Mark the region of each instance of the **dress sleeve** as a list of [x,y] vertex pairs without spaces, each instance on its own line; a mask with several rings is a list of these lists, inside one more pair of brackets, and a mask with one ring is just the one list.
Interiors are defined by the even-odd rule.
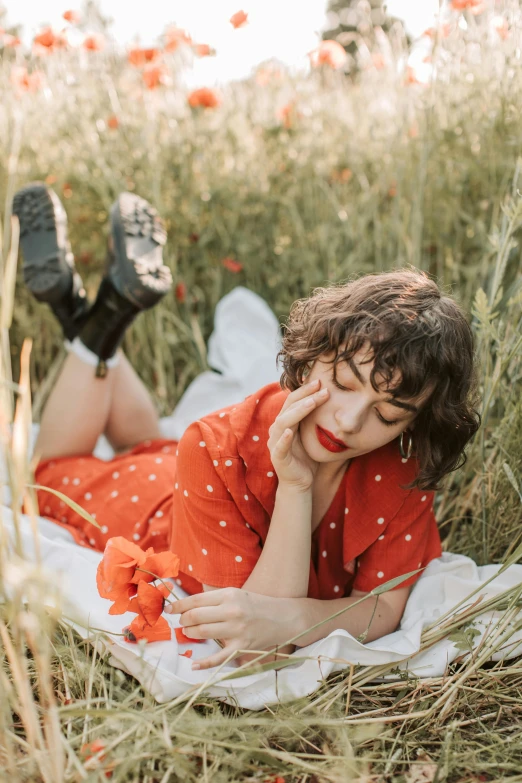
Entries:
[[[379,538],[360,555],[358,569],[353,588],[367,593],[385,582],[407,573],[426,566],[433,559],[439,557],[442,553],[440,538],[433,510],[433,493],[415,489],[410,491],[400,509]],[[413,585],[423,572],[420,572],[399,585],[395,589]]]
[[191,576],[199,582],[217,587],[242,587],[250,575],[258,560],[262,550],[260,537],[248,524],[235,503],[227,486],[227,476],[236,481],[239,471],[225,467],[240,459],[237,455],[223,455],[217,446],[211,443],[212,433],[200,422],[194,422],[186,430],[179,442],[173,496],[173,513],[171,543],[170,548],[180,559],[180,571]]

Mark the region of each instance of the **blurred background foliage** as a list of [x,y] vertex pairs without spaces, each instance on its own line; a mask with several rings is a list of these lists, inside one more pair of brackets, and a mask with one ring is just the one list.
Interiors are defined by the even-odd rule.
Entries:
[[[330,19],[354,28],[345,67],[333,67],[326,61],[306,73],[291,72],[273,61],[264,64],[250,77],[207,92],[207,107],[194,105],[180,77],[188,62],[187,47],[159,48],[149,64],[135,67],[126,54],[107,46],[94,49],[58,47],[46,56],[4,49],[0,72],[4,110],[0,117],[0,198],[8,207],[13,191],[29,180],[40,179],[56,190],[66,208],[76,265],[93,299],[105,264],[109,209],[120,190],[132,190],[155,203],[169,230],[164,259],[175,275],[172,293],[152,311],[141,314],[126,336],[125,349],[164,414],[170,412],[192,379],[207,367],[205,343],[211,333],[216,302],[236,285],[244,285],[264,297],[282,324],[294,300],[309,295],[315,286],[341,282],[352,275],[412,264],[430,274],[470,312],[480,287],[491,305],[500,292],[490,331],[475,317],[474,325],[481,350],[482,391],[506,340],[511,346],[520,318],[521,273],[518,217],[506,218],[508,211],[518,212],[518,161],[522,142],[519,3],[505,2],[501,27],[496,2],[487,10],[450,11],[446,21],[423,35],[424,56],[412,64],[410,45],[401,24],[385,18],[380,2],[339,3],[332,0]],[[520,357],[513,357],[496,377],[485,427],[471,449],[467,467],[451,477],[438,502],[449,545],[484,561],[502,557],[521,521],[518,492],[502,466],[504,461],[521,482],[521,410],[514,393],[520,389]],[[19,266],[11,346],[15,378],[22,339],[28,335],[34,340],[31,371],[37,418],[63,354],[60,329],[46,306],[38,304],[25,290]],[[21,87],[13,77],[13,58],[41,79],[36,87]],[[145,75],[153,68],[162,69],[157,84]],[[484,491],[485,469],[495,474]],[[97,16],[98,31],[105,23]]]

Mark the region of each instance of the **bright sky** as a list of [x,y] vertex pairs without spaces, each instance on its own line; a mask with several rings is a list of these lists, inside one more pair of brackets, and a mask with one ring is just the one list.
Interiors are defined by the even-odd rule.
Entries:
[[[143,45],[152,44],[167,24],[174,23],[188,31],[196,42],[207,43],[217,50],[217,57],[198,60],[189,78],[192,84],[213,84],[248,75],[259,62],[274,57],[293,67],[299,68],[307,65],[307,53],[316,46],[325,23],[326,0],[222,0],[147,0],[143,3],[130,2],[130,0],[101,0],[100,5],[103,13],[113,18],[111,33],[120,44],[138,40]],[[24,26],[23,38],[28,41],[44,22],[63,28],[61,16],[64,10],[80,8],[80,0],[1,0],[7,11],[8,24],[20,23]],[[387,6],[390,13],[403,19],[409,32],[416,36],[432,23],[439,4],[437,0],[388,0]],[[249,14],[249,25],[235,31],[228,21],[231,15],[241,9]]]

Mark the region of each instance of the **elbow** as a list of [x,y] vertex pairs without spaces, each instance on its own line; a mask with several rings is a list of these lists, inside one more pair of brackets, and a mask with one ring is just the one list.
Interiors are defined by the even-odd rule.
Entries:
[[378,617],[374,618],[367,630],[368,630],[366,637],[361,641],[368,643],[394,633],[400,629],[402,618],[402,612],[398,615],[397,610],[394,611],[392,607],[386,605],[384,611],[379,612]]

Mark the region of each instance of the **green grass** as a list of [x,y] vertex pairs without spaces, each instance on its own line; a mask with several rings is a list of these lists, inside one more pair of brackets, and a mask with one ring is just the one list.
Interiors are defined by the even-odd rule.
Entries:
[[[2,311],[1,444],[10,461],[13,486],[29,482],[26,454],[16,448],[4,423],[11,420],[16,398],[25,401],[18,427],[28,426],[29,375],[36,421],[63,356],[59,329],[48,309],[26,293],[19,269],[15,290],[11,286],[9,206],[13,192],[29,180],[50,178],[67,211],[77,266],[93,297],[104,265],[109,207],[120,190],[130,189],[153,201],[166,221],[169,235],[165,256],[176,281],[188,286],[184,304],[172,293],[159,306],[139,317],[126,337],[125,350],[163,413],[170,412],[191,380],[207,366],[205,350],[217,301],[239,283],[263,296],[283,324],[292,302],[329,282],[339,282],[354,274],[412,264],[429,272],[467,307],[474,324],[484,424],[468,451],[468,463],[449,478],[435,501],[445,550],[467,554],[480,564],[516,559],[522,526],[522,266],[520,261],[522,100],[520,11],[518,1],[503,4],[512,28],[506,41],[488,33],[483,17],[468,17],[468,30],[457,28],[433,47],[434,77],[427,85],[405,84],[400,45],[391,38],[380,42],[388,67],[364,70],[354,83],[337,73],[287,74],[263,87],[251,79],[226,86],[220,108],[206,111],[189,109],[174,57],[168,61],[174,84],[151,92],[143,88],[140,74],[114,53],[59,52],[38,64],[45,71],[46,88],[35,95],[15,95],[10,80],[11,63],[5,53],[0,65],[0,203],[4,204]],[[281,775],[287,782],[344,781],[451,781],[520,780],[522,667],[519,660],[492,663],[470,655],[450,666],[446,677],[375,684],[376,669],[351,666],[324,681],[314,696],[252,713],[193,694],[159,706],[133,680],[114,668],[44,608],[41,598],[50,587],[37,569],[23,583],[35,585],[25,610],[14,574],[27,568],[0,540],[0,596],[7,597],[0,623],[0,763],[10,781],[105,780],[82,759],[81,745],[99,737],[106,741],[106,763],[114,763],[113,781],[266,781]],[[293,126],[285,129],[276,112],[295,100]],[[20,380],[22,342],[29,336],[34,343]],[[241,261],[244,270],[234,275],[221,265],[226,256]],[[116,131],[106,127],[109,116],[119,117]],[[491,647],[502,643],[498,632]]]

